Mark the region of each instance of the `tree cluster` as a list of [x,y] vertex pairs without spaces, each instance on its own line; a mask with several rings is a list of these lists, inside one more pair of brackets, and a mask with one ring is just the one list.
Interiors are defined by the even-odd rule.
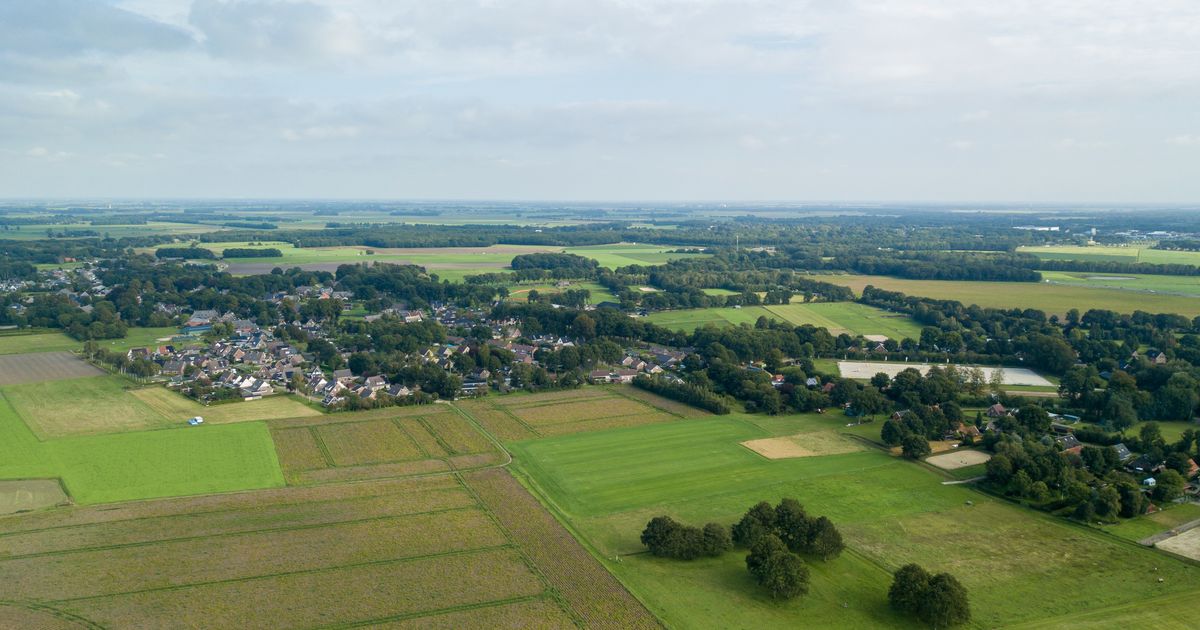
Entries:
[[896,571],[888,595],[889,604],[895,609],[918,619],[936,628],[952,627],[970,622],[971,614],[967,589],[956,579],[946,572],[933,575],[917,564],[908,564]]

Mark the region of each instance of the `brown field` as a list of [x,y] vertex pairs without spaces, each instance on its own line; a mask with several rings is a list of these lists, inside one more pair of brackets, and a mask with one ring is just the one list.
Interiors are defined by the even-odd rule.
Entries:
[[678,420],[678,418],[659,412],[611,417],[585,421],[571,422],[540,427],[539,432],[544,436],[551,436],[629,427]]
[[[495,500],[494,483],[468,490],[456,477],[389,480],[130,503],[101,507],[77,507],[0,517],[0,602],[19,600],[37,604],[0,604],[0,627],[31,628],[116,627],[192,628],[197,627],[264,627],[289,628],[364,625],[399,628],[504,627],[570,628],[598,614],[588,607],[593,601],[616,601],[620,605],[601,611],[599,626],[639,627],[627,622],[646,612],[615,581],[532,497],[502,497],[503,527],[476,491]],[[555,580],[578,579],[581,568],[599,572],[579,584]],[[572,545],[579,558],[562,561],[563,544]],[[572,573],[535,563],[558,562]]]
[[629,628],[662,628],[654,616],[635,598],[531,495],[505,470],[493,469],[466,474],[464,479],[505,529],[513,541],[521,548],[577,614],[585,627],[622,629]]
[[448,455],[447,450],[433,433],[429,430],[424,422],[417,420],[408,419],[396,422],[415,441],[426,457],[441,458]]
[[320,447],[312,430],[306,426],[300,428],[272,430],[271,434],[274,442],[281,467],[284,473],[323,468],[330,465]]
[[684,418],[693,418],[709,416],[710,412],[673,400],[666,398],[645,390],[629,385],[616,386],[615,391],[620,395],[640,401],[665,412]]
[[538,406],[553,402],[567,401],[571,402],[594,399],[607,398],[613,396],[612,392],[604,388],[596,387],[588,387],[579,389],[544,392],[526,395],[522,394],[490,398],[496,405],[508,408],[514,408],[530,406]]
[[1169,552],[1195,560],[1200,561],[1200,528],[1195,528],[1156,543],[1155,547],[1162,549]]
[[373,420],[373,421],[330,424],[319,427],[315,429],[318,440],[324,444],[335,466],[350,466],[421,459],[423,455],[418,448],[415,442],[394,423],[387,420]]
[[465,628],[536,628],[546,630],[560,629],[564,630],[577,628],[571,617],[556,604],[543,598],[505,604],[495,605],[385,623],[372,626],[373,628],[397,630],[457,630]]
[[422,419],[423,423],[439,438],[440,442],[448,446],[451,454],[468,454],[485,452],[494,449],[494,445],[486,437],[473,427],[469,421],[458,415],[444,415]]
[[426,475],[448,472],[452,469],[446,461],[438,459],[421,459],[412,461],[360,466],[348,466],[302,471],[286,476],[288,483],[297,485],[343,481],[355,481]]
[[85,362],[70,352],[46,352],[40,353],[0,355],[0,385],[9,385],[105,375],[102,370]]
[[40,509],[68,503],[69,500],[60,483],[57,479],[33,479],[27,480],[0,481],[0,515]]
[[515,408],[511,411],[522,420],[537,429],[550,425],[622,416],[661,413],[643,404],[626,398],[612,397],[601,400],[591,400]]
[[745,447],[769,459],[782,459],[840,454],[864,450],[858,444],[834,432],[819,431],[789,436],[751,440],[740,443]]
[[953,470],[979,464],[985,463],[991,459],[991,455],[985,452],[973,450],[962,450],[960,451],[950,452],[927,458],[925,461],[930,464],[945,470]]
[[307,417],[285,417],[267,419],[270,427],[274,429],[282,429],[373,420],[386,420],[416,416],[431,416],[454,412],[446,405],[415,405],[413,406],[391,407],[355,412],[341,412],[330,414],[318,414]]
[[457,407],[472,417],[496,438],[502,441],[515,441],[533,438],[537,436],[535,432],[504,410],[492,406],[489,402],[482,400],[469,400],[455,403]]

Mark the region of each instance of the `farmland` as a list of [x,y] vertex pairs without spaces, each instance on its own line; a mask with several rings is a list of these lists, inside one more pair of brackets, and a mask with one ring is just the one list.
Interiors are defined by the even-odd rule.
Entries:
[[[0,355],[48,352],[77,351],[83,347],[83,343],[59,332],[28,332],[23,331],[0,334]],[[159,328],[147,328],[133,327],[128,329],[126,338],[96,341],[100,347],[112,351],[125,351],[132,347],[153,346],[163,343],[178,333],[178,329],[173,327]]]
[[[103,375],[65,380],[51,380],[3,386],[0,390],[37,435],[42,438],[159,428],[179,426],[191,416],[202,415],[208,423],[218,424],[276,418],[320,415],[318,411],[286,396],[276,396],[256,401],[230,403],[207,407],[162,387],[134,388],[130,382],[118,376]],[[71,356],[72,361],[91,368]]]
[[244,275],[269,273],[275,267],[289,268],[298,266],[306,269],[332,271],[340,264],[380,262],[419,265],[444,278],[457,281],[466,275],[506,270],[514,256],[527,253],[564,251],[595,259],[603,266],[613,268],[621,266],[661,264],[673,259],[698,255],[668,253],[669,247],[624,243],[572,248],[553,246],[497,245],[487,247],[375,248],[360,246],[297,248],[290,243],[276,242],[230,242],[199,243],[219,256],[226,248],[278,248],[283,255],[275,258],[230,258],[223,261],[230,273]]
[[[643,396],[622,395],[633,388],[621,387],[604,387],[556,394],[491,398],[460,404],[461,409],[475,417],[478,422],[503,440],[566,434],[649,424],[669,422],[692,416],[680,411],[676,403],[647,393]],[[658,407],[655,401],[664,401]]]
[[0,601],[39,602],[36,606],[0,611],[0,619],[71,619],[106,627],[308,627],[318,618],[322,625],[368,624],[395,627],[483,627],[496,624],[526,627],[572,628],[585,619],[594,627],[656,627],[653,617],[505,472],[496,471],[464,480],[449,476],[255,491],[234,494],[140,502],[100,509],[81,507],[0,518],[0,570],[13,578],[0,585]]
[[1133,263],[1200,265],[1200,252],[1160,250],[1147,247],[1127,246],[1028,246],[1017,248],[1020,252],[1034,255],[1044,260],[1070,260],[1111,261]]
[[18,385],[25,383],[37,384],[55,381],[102,375],[103,371],[83,361],[73,354],[66,352],[45,352],[26,354],[0,354],[0,386]]
[[[725,416],[520,442],[513,445],[517,465],[526,478],[602,558],[622,557],[605,564],[670,625],[760,627],[793,623],[799,618],[812,625],[870,627],[904,624],[888,610],[885,595],[892,570],[909,561],[954,573],[970,589],[976,621],[986,627],[1004,626],[1107,608],[1126,610],[1130,603],[1194,592],[1198,569],[1154,552],[999,501],[962,486],[943,486],[941,475],[876,450],[769,461],[739,444],[748,440],[815,431],[840,431],[842,418],[821,416],[782,417],[760,425],[760,418]],[[753,587],[739,553],[685,563],[642,555],[638,535],[648,518],[665,513],[690,523],[734,522],[747,507],[760,500],[777,500],[782,496],[796,496],[813,512],[829,515],[840,527],[850,551],[831,563],[812,562],[812,593],[786,605],[772,603]],[[1068,599],[1043,597],[1079,580],[1090,587]],[[947,539],[953,539],[953,553],[944,552]],[[961,535],[986,530],[986,536]],[[1147,620],[1162,613],[1146,611]]]
[[731,307],[662,311],[650,314],[647,319],[651,322],[669,328],[689,331],[710,324],[721,326],[727,325],[752,324],[762,316],[797,325],[809,325],[826,328],[834,335],[845,333],[855,335],[883,335],[898,340],[905,338],[919,338],[921,329],[911,318],[853,302],[833,302],[829,303],[794,303],[785,305],[755,306],[736,308]]
[[1137,310],[1155,313],[1174,313],[1192,317],[1200,315],[1200,302],[1192,297],[1161,294],[1139,293],[1135,297],[1125,290],[1086,286],[1075,286],[1047,283],[968,281],[914,280],[880,276],[853,275],[826,275],[821,280],[848,287],[859,293],[868,285],[885,290],[902,292],[908,295],[959,301],[965,304],[996,308],[1011,308],[1015,305],[1061,315],[1074,308],[1085,310],[1089,308],[1104,309],[1127,313]]
[[269,434],[264,424],[256,422],[225,426],[78,436],[38,441],[5,395],[0,397],[0,479],[60,478],[75,503],[86,504],[157,497],[208,493],[277,486],[283,482]]
[[470,420],[448,405],[388,408],[356,413],[344,413],[327,416],[278,419],[269,422],[284,473],[289,483],[299,484],[396,477],[476,469],[503,463],[503,455],[487,437],[476,429]]
[[1142,274],[1118,274],[1042,271],[1044,281],[1054,284],[1111,289],[1147,293],[1159,293],[1190,296],[1200,296],[1200,276],[1177,276]]

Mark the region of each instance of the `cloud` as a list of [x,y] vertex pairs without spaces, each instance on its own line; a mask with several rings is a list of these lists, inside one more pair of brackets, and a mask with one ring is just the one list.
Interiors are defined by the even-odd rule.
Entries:
[[1182,134],[1165,139],[1167,144],[1179,146],[1200,146],[1200,134]]
[[62,57],[88,53],[128,54],[143,51],[179,50],[192,44],[191,37],[183,30],[95,0],[7,0],[0,3],[0,55],[19,57]]

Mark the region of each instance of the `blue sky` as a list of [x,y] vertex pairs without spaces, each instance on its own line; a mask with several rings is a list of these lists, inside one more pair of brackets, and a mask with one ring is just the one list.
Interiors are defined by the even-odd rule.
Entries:
[[8,0],[0,3],[0,196],[442,198],[626,200],[633,199],[1196,202],[1200,196],[1200,6],[1193,0],[1085,2],[879,0],[875,1],[525,0],[421,1],[399,0]]

